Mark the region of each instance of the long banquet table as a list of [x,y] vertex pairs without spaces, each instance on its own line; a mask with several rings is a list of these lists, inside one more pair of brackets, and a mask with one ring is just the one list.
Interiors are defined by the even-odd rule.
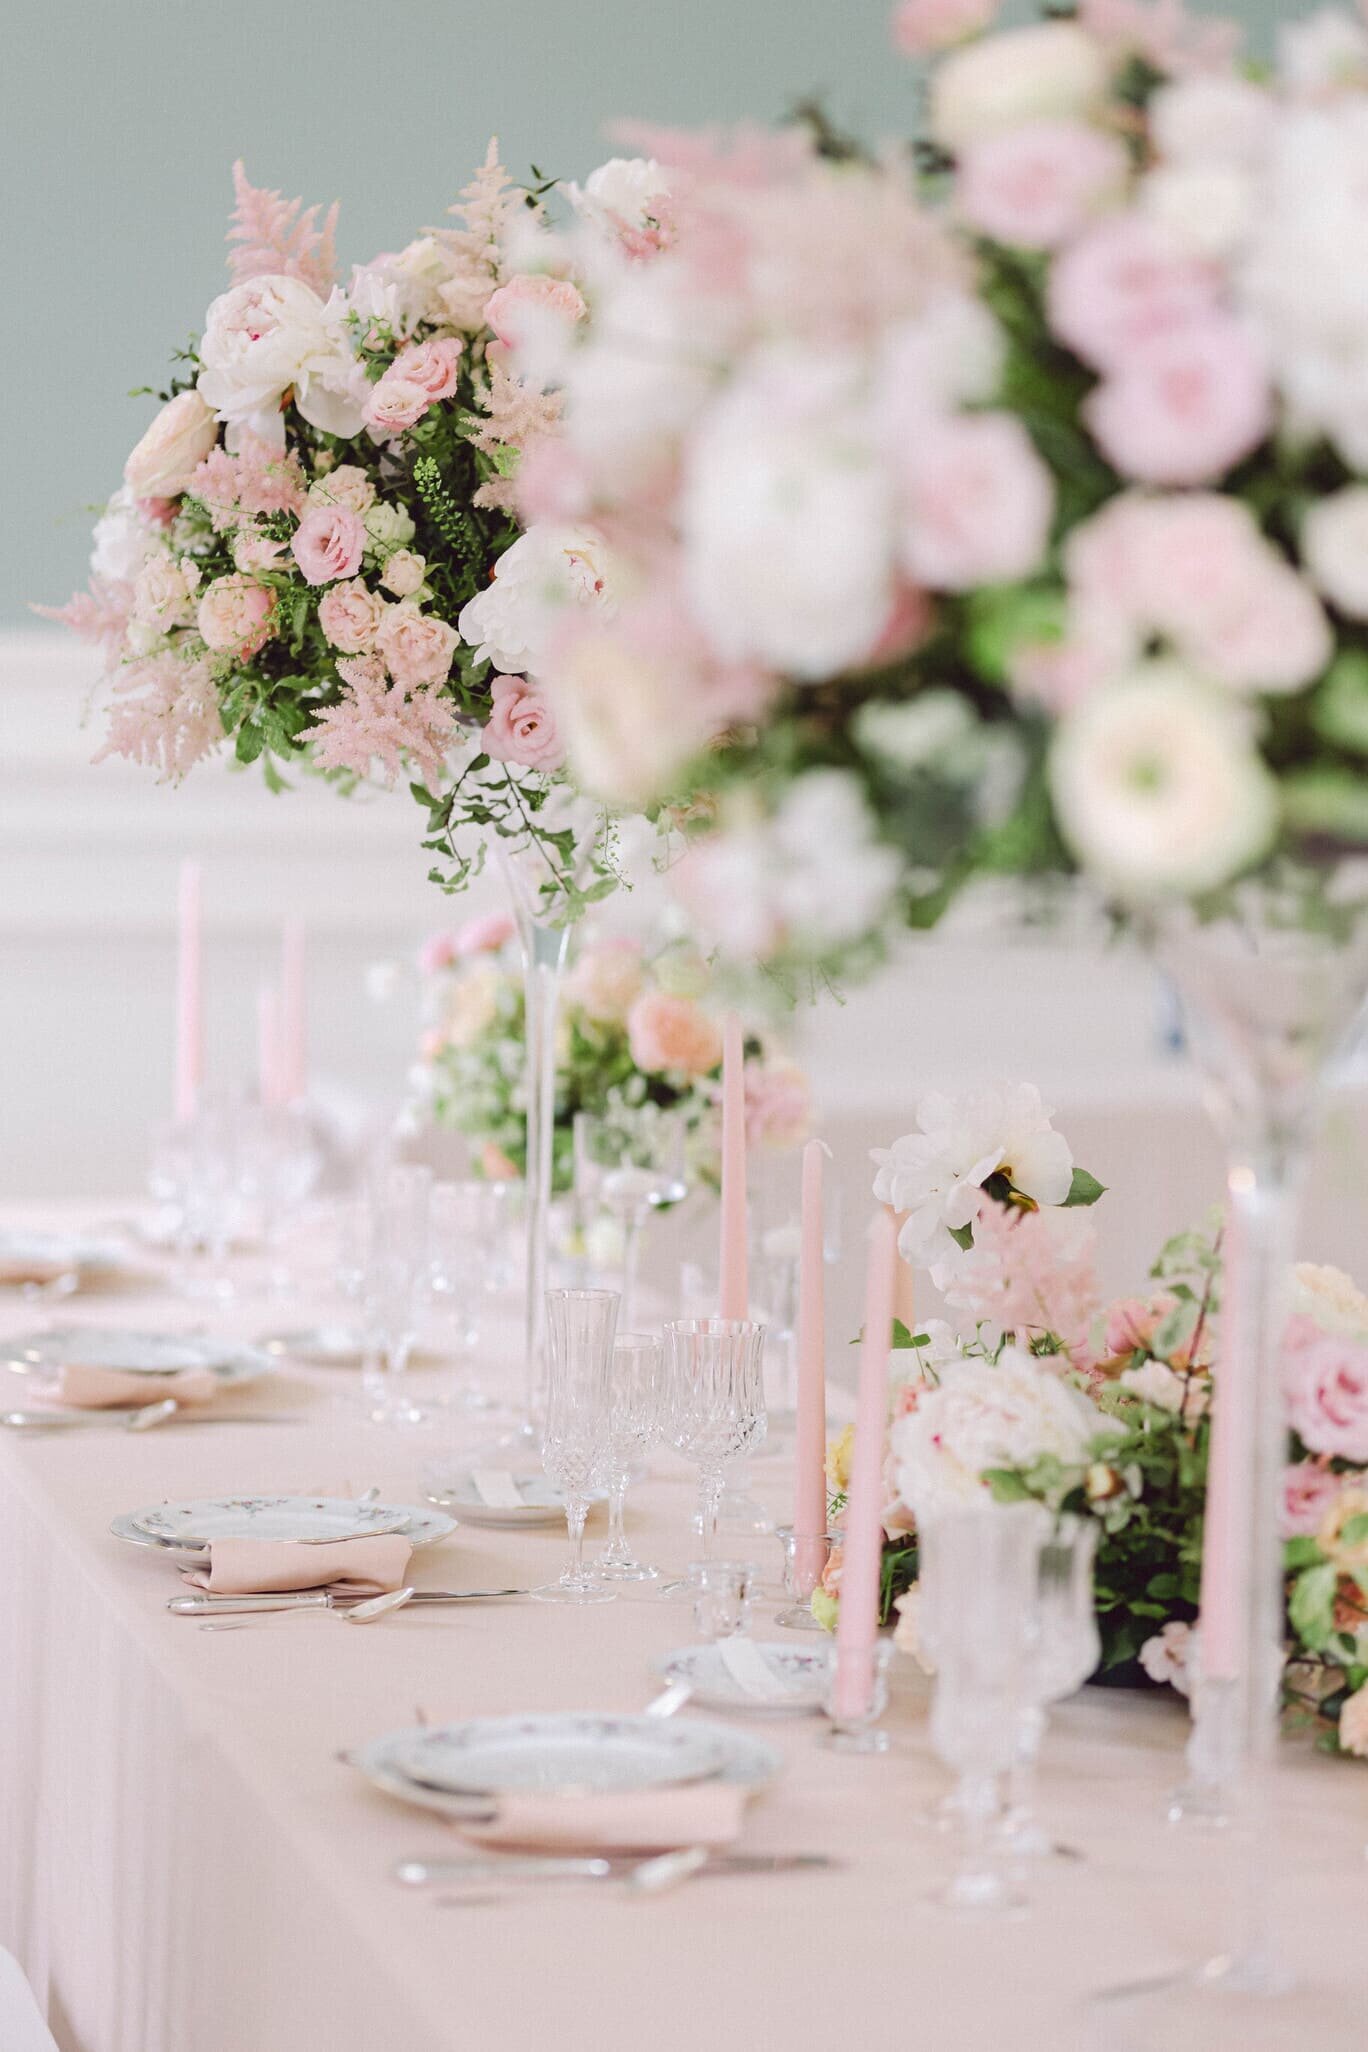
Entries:
[[[846,1863],[837,1871],[702,1879],[650,1900],[598,1884],[527,1888],[496,1901],[449,1904],[398,1887],[395,1861],[459,1849],[449,1825],[374,1792],[338,1755],[413,1718],[551,1708],[638,1709],[655,1690],[651,1659],[692,1635],[688,1606],[627,1598],[586,1609],[521,1603],[401,1612],[363,1631],[327,1614],[246,1619],[246,1629],[208,1633],[164,1607],[180,1585],[169,1562],[111,1537],[111,1516],[158,1499],[231,1491],[362,1489],[413,1498],[422,1466],[464,1427],[382,1432],[359,1419],[345,1371],[286,1371],[241,1399],[297,1422],[173,1426],[151,1433],[0,1434],[4,1644],[0,1667],[0,1938],[24,1963],[62,2052],[468,2052],[544,2046],[559,2052],[821,2052],[847,2045],[1054,2048],[1086,2043],[1087,1991],[1169,1967],[1216,1937],[1212,1842],[1164,1826],[1163,1797],[1180,1776],[1186,1723],[1172,1698],[1088,1689],[1053,1718],[1041,1799],[1063,1839],[1086,1855],[1033,1877],[1033,1908],[990,1927],[949,1917],[926,1900],[948,1851],[925,1812],[945,1783],[926,1734],[927,1684],[909,1660],[896,1661],[889,1756],[844,1758],[823,1747],[818,1719],[763,1723],[786,1768],[749,1814],[747,1848],[826,1850]],[[1368,1770],[1294,1750],[1282,1788],[1286,1846],[1279,1866],[1289,1949],[1366,2009]],[[467,1528],[414,1559],[415,1579],[429,1586],[529,1586],[560,1571],[564,1534]],[[690,1475],[663,1459],[628,1507],[642,1552],[676,1567],[686,1560]],[[98,1322],[192,1323],[188,1307],[163,1293],[79,1297],[59,1314]],[[756,1491],[783,1510],[788,1470],[779,1458],[754,1465]],[[261,1306],[239,1305],[223,1323],[248,1334],[264,1322]]]

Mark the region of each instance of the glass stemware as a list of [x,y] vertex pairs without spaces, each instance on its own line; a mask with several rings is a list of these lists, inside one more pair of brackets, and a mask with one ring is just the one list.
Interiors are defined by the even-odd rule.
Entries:
[[678,1203],[688,1194],[685,1124],[681,1116],[649,1101],[632,1107],[618,1100],[600,1114],[578,1113],[574,1122],[575,1191],[586,1227],[594,1210],[606,1211],[618,1222],[622,1235],[622,1300],[624,1320],[630,1324],[635,1302],[637,1270],[642,1228],[652,1213]]
[[365,1359],[363,1389],[371,1422],[387,1425],[425,1424],[429,1414],[410,1397],[402,1382],[428,1299],[430,1280],[428,1250],[431,1171],[422,1165],[396,1164],[378,1170],[366,1193],[361,1299]]
[[766,1424],[763,1378],[764,1326],[752,1322],[714,1318],[676,1321],[666,1325],[668,1437],[675,1448],[700,1468],[699,1516],[705,1560],[713,1556],[727,1464],[751,1453],[764,1439]]
[[583,1563],[583,1534],[590,1500],[607,1485],[612,1463],[612,1422],[611,1393],[614,1337],[620,1301],[617,1291],[568,1289],[547,1291],[548,1373],[542,1447],[543,1472],[564,1499],[567,1525],[573,1551],[571,1564],[557,1581],[532,1592],[541,1601],[588,1603],[613,1599],[616,1589]]
[[1048,1706],[1073,1694],[1095,1669],[1101,1652],[1093,1599],[1093,1566],[1099,1529],[1094,1518],[1063,1514],[1054,1519],[1039,1544],[1024,1675],[1025,1703],[1018,1721],[1017,1742],[1009,1776],[1008,1807],[1001,1827],[1004,1842],[1015,1857],[1037,1858],[1055,1856],[1060,1850],[1035,1814],[1034,1793],[1037,1763],[1045,1731]]
[[244,1103],[231,1093],[203,1097],[192,1119],[174,1129],[170,1142],[161,1150],[158,1166],[162,1173],[175,1173],[180,1179],[178,1214],[176,1288],[187,1297],[226,1300],[236,1294],[228,1260],[242,1227],[244,1194],[242,1172]]
[[[431,1285],[434,1309],[449,1331],[459,1352],[468,1360],[479,1343],[485,1309],[503,1274],[500,1256],[506,1230],[509,1188],[507,1183],[474,1178],[433,1184],[430,1213]],[[485,1401],[483,1391],[467,1366],[458,1395],[473,1409]]]
[[658,1570],[635,1559],[625,1535],[625,1500],[632,1468],[661,1439],[664,1415],[663,1343],[652,1335],[627,1333],[618,1335],[613,1346],[610,1406],[609,1538],[593,1565],[601,1576],[620,1581],[647,1581],[657,1579]]
[[958,1774],[957,1811],[963,1822],[960,1859],[952,1879],[937,1899],[948,1908],[987,1914],[1020,1907],[1020,1899],[1004,1875],[991,1826],[998,1810],[998,1780],[1012,1766],[1027,1688],[1026,1673],[1038,1550],[1049,1515],[1036,1503],[1000,1505],[987,1501],[947,1509],[919,1519],[919,1626],[936,1666],[930,1738],[940,1759]]

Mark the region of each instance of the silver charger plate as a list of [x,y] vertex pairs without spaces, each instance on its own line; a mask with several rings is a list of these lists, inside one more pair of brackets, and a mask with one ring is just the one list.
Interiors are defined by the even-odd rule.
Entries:
[[688,1681],[694,1703],[721,1711],[765,1716],[804,1714],[824,1708],[830,1668],[830,1646],[802,1647],[788,1643],[756,1643],[755,1650],[782,1680],[772,1695],[760,1696],[747,1691],[729,1671],[717,1644],[699,1644],[677,1649],[653,1661],[654,1669],[667,1681]]
[[[206,1543],[191,1539],[173,1529],[170,1537],[146,1528],[144,1521],[152,1518],[157,1510],[173,1509],[177,1506],[160,1506],[116,1516],[111,1522],[110,1529],[113,1536],[128,1543],[183,1555],[204,1553]],[[408,1505],[379,1505],[372,1507],[385,1514],[392,1514],[402,1519],[400,1523],[366,1527],[367,1532],[379,1530],[401,1533],[415,1549],[432,1545],[448,1537],[455,1528],[454,1520],[434,1510]],[[273,1536],[256,1529],[235,1531],[231,1536]]]
[[348,1754],[352,1765],[379,1789],[426,1810],[456,1814],[470,1810],[470,1800],[503,1793],[582,1791],[608,1793],[713,1779],[760,1790],[779,1773],[779,1753],[756,1738],[693,1718],[676,1727],[659,1718],[599,1718],[570,1711],[518,1718],[477,1718],[456,1724],[389,1732]]
[[275,1373],[275,1361],[259,1349],[205,1335],[147,1331],[101,1326],[53,1327],[0,1340],[0,1362],[14,1373],[50,1378],[64,1365],[92,1367],[145,1376],[151,1382],[190,1370],[207,1370],[225,1387],[244,1385]]

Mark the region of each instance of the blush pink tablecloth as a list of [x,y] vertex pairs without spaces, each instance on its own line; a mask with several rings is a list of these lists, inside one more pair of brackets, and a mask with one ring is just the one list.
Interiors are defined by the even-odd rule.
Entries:
[[[631,1900],[597,1886],[525,1892],[495,1904],[442,1907],[390,1878],[397,1859],[452,1851],[448,1827],[369,1790],[337,1752],[415,1717],[548,1708],[638,1709],[654,1691],[651,1659],[691,1636],[688,1608],[626,1599],[586,1610],[530,1604],[406,1611],[363,1631],[325,1614],[249,1620],[246,1630],[206,1633],[163,1607],[180,1586],[170,1562],[113,1540],[110,1517],[159,1498],[242,1490],[382,1487],[411,1497],[444,1432],[377,1432],[347,1406],[355,1375],[320,1371],[251,1390],[250,1404],[305,1415],[305,1423],[0,1438],[0,1560],[4,1561],[0,1712],[0,1938],[24,1963],[62,2052],[805,2052],[874,2045],[1051,2052],[1085,2043],[1082,2002],[1091,1987],[1163,1969],[1215,1935],[1209,1846],[1161,1823],[1163,1796],[1179,1777],[1186,1721],[1171,1699],[1088,1691],[1056,1715],[1041,1796],[1063,1837],[1087,1855],[1038,1878],[1030,1915],[989,1929],[945,1918],[922,1899],[943,1870],[945,1842],[924,1827],[925,1808],[946,1785],[926,1737],[926,1684],[898,1662],[888,1758],[844,1759],[821,1747],[817,1719],[756,1725],[785,1755],[785,1775],[752,1809],[745,1846],[829,1850],[847,1863],[841,1872],[700,1881],[655,1900]],[[1297,1753],[1283,1786],[1287,1844],[1280,1867],[1291,1947],[1363,2003],[1368,1769]],[[416,1561],[429,1586],[531,1584],[560,1570],[563,1536],[466,1528]],[[643,1552],[675,1566],[686,1560],[690,1477],[666,1465],[634,1496],[634,1534]],[[191,1322],[169,1298],[90,1298],[61,1308],[64,1317]],[[784,1508],[787,1471],[778,1459],[755,1465],[756,1489]]]

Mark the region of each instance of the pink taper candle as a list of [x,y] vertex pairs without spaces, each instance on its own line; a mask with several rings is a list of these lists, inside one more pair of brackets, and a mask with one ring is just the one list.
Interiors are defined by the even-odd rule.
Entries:
[[744,1041],[740,1019],[733,1013],[725,1019],[723,1040],[721,1203],[719,1268],[720,1314],[726,1320],[746,1320],[749,1314],[747,1224],[747,1175],[744,1088]]
[[888,1361],[892,1332],[896,1224],[882,1208],[876,1213],[870,1231],[865,1308],[854,1441],[846,1509],[839,1598],[834,1705],[837,1716],[856,1719],[865,1714],[872,1689],[882,1567],[885,1445],[888,1415]]
[[180,1123],[194,1118],[203,1081],[203,1042],[201,932],[201,873],[198,863],[187,858],[181,866],[178,897],[178,939],[174,1092],[175,1116]]
[[273,1110],[287,1101],[284,1090],[281,1024],[281,1011],[276,990],[267,985],[258,990],[257,1005],[258,1043],[258,1092],[261,1105]]
[[[802,1159],[801,1232],[798,1321],[798,1371],[796,1449],[796,1478],[793,1525],[798,1541],[817,1541],[827,1528],[825,1472],[826,1411],[825,1366],[823,1172],[824,1143],[812,1138],[805,1146]],[[820,1553],[809,1547],[806,1558],[800,1542],[799,1568],[820,1571]]]
[[307,1093],[307,1033],[304,929],[299,919],[288,919],[283,927],[281,961],[280,1053],[280,1086],[283,1103],[290,1104],[301,1100]]

